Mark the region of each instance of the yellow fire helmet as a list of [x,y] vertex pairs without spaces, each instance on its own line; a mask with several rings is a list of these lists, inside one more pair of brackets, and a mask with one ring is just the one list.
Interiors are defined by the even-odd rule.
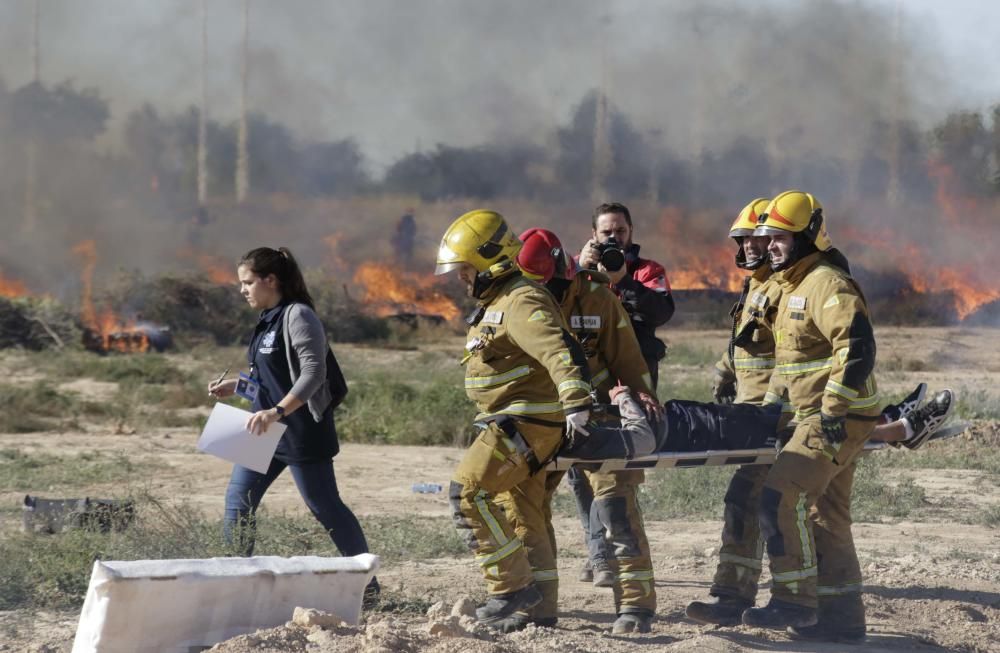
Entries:
[[827,233],[822,205],[813,195],[797,190],[789,190],[777,195],[767,207],[764,214],[758,220],[758,225],[752,235],[768,236],[778,233],[791,233],[800,234],[820,251],[828,251],[833,245]]
[[771,200],[766,198],[758,198],[753,200],[742,209],[730,229],[729,236],[733,238],[750,236],[758,225],[758,220],[760,216],[766,213],[766,209]]
[[445,274],[458,268],[463,263],[470,263],[481,276],[488,278],[500,276],[515,269],[516,256],[522,247],[522,243],[510,229],[502,215],[490,210],[478,209],[466,213],[455,220],[443,236],[438,252],[435,273],[437,275]]

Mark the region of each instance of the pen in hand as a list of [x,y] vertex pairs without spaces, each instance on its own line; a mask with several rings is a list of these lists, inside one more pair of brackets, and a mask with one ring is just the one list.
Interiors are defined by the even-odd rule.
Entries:
[[222,383],[225,378],[229,373],[231,371],[231,367],[227,367],[223,373],[219,377],[212,385],[212,390],[210,390],[210,394],[214,394],[214,390],[218,385]]

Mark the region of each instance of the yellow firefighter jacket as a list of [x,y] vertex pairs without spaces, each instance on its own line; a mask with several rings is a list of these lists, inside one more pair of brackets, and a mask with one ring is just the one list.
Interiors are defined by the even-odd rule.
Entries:
[[586,365],[579,347],[567,330],[565,321],[551,294],[543,286],[516,274],[510,280],[500,281],[481,301],[477,321],[469,330],[466,348],[466,367],[465,388],[470,399],[476,403],[481,416],[495,414],[528,415],[540,419],[562,423],[565,411],[589,407],[592,402]]
[[765,265],[747,277],[745,291],[740,300],[733,308],[734,329],[732,336],[731,350],[727,350],[716,365],[716,370],[724,379],[737,381],[735,403],[747,403],[760,404],[764,402],[775,366],[775,346],[771,323],[777,310],[781,292],[780,287],[770,280],[771,270]]
[[772,275],[771,280],[780,287],[781,297],[774,324],[776,366],[769,392],[780,392],[776,387],[787,387],[789,400],[794,407],[796,423],[821,412],[834,417],[849,415],[874,417],[879,414],[879,399],[874,374],[876,347],[865,298],[856,283],[846,272],[827,261],[823,253],[818,252],[805,257],[788,268]]
[[619,382],[630,387],[634,392],[643,392],[655,397],[651,389],[652,381],[629,317],[620,300],[608,286],[609,279],[600,272],[585,269],[577,272],[561,300],[560,307],[572,333],[581,344],[587,358],[592,384],[602,402],[611,403],[607,392]]

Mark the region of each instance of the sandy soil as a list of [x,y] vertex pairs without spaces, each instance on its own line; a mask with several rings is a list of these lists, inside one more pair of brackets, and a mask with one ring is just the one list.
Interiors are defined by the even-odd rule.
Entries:
[[[854,532],[865,575],[870,637],[865,647],[793,642],[781,633],[739,627],[727,629],[701,626],[684,620],[683,609],[689,600],[706,598],[717,553],[720,524],[712,521],[649,521],[647,527],[653,550],[660,608],[651,635],[611,636],[612,608],[611,593],[575,581],[583,555],[576,521],[559,517],[555,528],[560,535],[561,615],[556,629],[534,629],[508,636],[494,636],[438,618],[372,614],[357,628],[344,626],[327,630],[290,625],[237,638],[212,649],[226,653],[253,651],[414,651],[453,652],[620,651],[843,651],[1000,651],[1000,530],[949,517],[947,506],[957,500],[984,509],[1000,505],[1000,488],[973,470],[914,470],[912,474],[931,502],[943,505],[927,522],[859,523]],[[183,429],[154,429],[131,435],[118,435],[98,428],[48,435],[36,442],[23,435],[0,434],[0,446],[82,452],[96,449],[125,452],[132,459],[155,461],[161,471],[133,479],[130,484],[159,496],[185,497],[212,514],[220,514],[229,465],[193,451],[197,433]],[[462,451],[443,447],[390,447],[347,443],[335,463],[342,495],[362,519],[367,515],[449,515],[445,495],[413,494],[410,485],[418,480],[445,484]],[[931,370],[889,373],[883,386],[902,389],[927,376],[934,385],[994,387],[1000,373],[995,331],[909,329],[885,338],[880,354],[913,358],[915,346],[925,347],[923,359],[938,361]],[[482,590],[471,556],[388,564],[378,573],[384,587],[433,602],[442,600],[445,616],[453,602]],[[77,614],[41,612],[0,614],[0,651],[70,651]],[[268,511],[306,512],[291,480],[286,475],[273,486],[265,501]],[[16,527],[18,515],[5,510],[0,516],[0,533]],[[996,423],[984,426],[977,437],[996,446]],[[110,388],[78,382],[80,391],[99,396]],[[7,507],[21,501],[21,493],[0,493],[0,502]],[[96,495],[113,488],[94,486],[88,493]],[[14,627],[18,635],[11,641],[2,640]],[[766,578],[758,603],[767,599]]]

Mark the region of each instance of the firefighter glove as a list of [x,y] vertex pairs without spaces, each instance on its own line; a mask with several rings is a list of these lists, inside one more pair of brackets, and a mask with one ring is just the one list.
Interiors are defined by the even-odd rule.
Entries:
[[590,410],[583,410],[566,415],[566,436],[571,442],[580,438],[584,438],[590,435],[589,431],[587,427],[590,417]]
[[825,440],[829,443],[835,445],[844,441],[847,437],[846,426],[846,417],[843,416],[837,417],[821,414],[821,426]]
[[736,382],[733,378],[724,376],[716,373],[713,384],[713,396],[715,401],[720,404],[732,404],[736,397]]

